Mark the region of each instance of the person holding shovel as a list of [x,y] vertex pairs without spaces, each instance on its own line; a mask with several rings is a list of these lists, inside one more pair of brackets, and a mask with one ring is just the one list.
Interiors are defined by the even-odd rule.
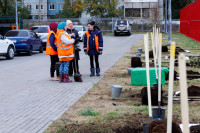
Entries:
[[67,28],[66,22],[62,22],[58,24],[57,37],[57,48],[59,60],[61,62],[59,70],[59,80],[60,82],[69,83],[73,81],[69,79],[69,61],[72,60],[73,60],[74,56],[74,48],[73,44],[75,41],[73,36],[70,37],[67,32],[65,32]]
[[[72,34],[75,38],[74,48],[75,52],[75,57],[74,59],[70,61],[69,70],[69,76],[72,76],[73,75],[73,71],[81,76],[80,72],[79,71],[79,67],[78,60],[80,60],[79,52],[81,51],[81,50],[78,44],[80,40],[80,38],[78,34],[78,31],[74,29],[73,24],[71,20],[67,20],[66,22],[67,24],[67,28],[66,32],[71,36]],[[75,63],[76,60],[76,65]]]
[[90,68],[91,66],[90,70],[91,72],[90,77],[95,76],[94,60],[95,60],[96,66],[96,76],[100,76],[99,58],[99,55],[101,55],[103,50],[103,39],[102,34],[100,30],[101,29],[96,26],[95,27],[95,23],[96,22],[92,21],[88,23],[88,31],[86,31],[86,33],[84,37],[84,51],[86,55],[89,55],[90,59]]
[[57,62],[59,61],[57,52],[56,41],[56,35],[58,24],[56,22],[52,22],[51,24],[50,22],[49,28],[50,26],[50,31],[47,38],[46,51],[46,55],[50,55],[51,64],[50,67],[50,73],[51,77],[50,79],[51,81],[55,81],[59,80],[59,71],[57,70],[56,72],[57,78],[54,78],[55,67],[56,63]]

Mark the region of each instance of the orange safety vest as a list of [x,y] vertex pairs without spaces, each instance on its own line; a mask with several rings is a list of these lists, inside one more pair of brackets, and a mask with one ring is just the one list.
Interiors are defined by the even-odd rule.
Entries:
[[47,38],[46,49],[46,55],[57,55],[57,52],[51,47],[49,39],[50,35],[53,33],[55,37],[55,41],[54,42],[56,46],[56,38],[57,38],[55,33],[52,31],[50,31]]
[[66,34],[65,34],[63,29],[59,29],[57,32],[57,49],[58,55],[63,56],[68,56],[70,57],[65,57],[70,59],[68,60],[72,60],[74,58],[70,56],[72,55],[73,55],[74,49],[73,44],[69,44],[67,45],[61,41],[61,36],[62,34],[66,35],[66,36],[70,41],[71,38]]
[[[95,33],[95,44],[97,52],[99,52],[99,38]],[[87,42],[87,53],[89,50],[89,37],[90,33],[87,31],[86,30]]]

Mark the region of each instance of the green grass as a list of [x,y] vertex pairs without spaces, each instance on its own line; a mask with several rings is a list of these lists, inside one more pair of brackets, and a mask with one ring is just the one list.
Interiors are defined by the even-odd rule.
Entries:
[[135,101],[128,101],[127,103],[128,105],[137,106],[141,106],[141,102]]
[[104,115],[104,120],[115,120],[119,118],[122,114],[117,112],[112,112],[108,113],[105,117]]
[[86,109],[82,111],[81,112],[81,116],[96,116],[100,114],[100,113],[95,111],[92,109],[88,109],[90,108]]
[[143,107],[134,108],[133,111],[137,114],[143,114],[148,115],[148,107],[147,106],[143,106]]

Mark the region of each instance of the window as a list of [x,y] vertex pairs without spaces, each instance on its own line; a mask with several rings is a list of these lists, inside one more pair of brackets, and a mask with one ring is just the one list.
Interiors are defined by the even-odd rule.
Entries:
[[27,5],[28,10],[30,11],[31,9],[31,5]]
[[41,9],[43,9],[43,5],[41,5]]
[[140,17],[140,8],[129,8],[125,9],[125,16],[128,17]]
[[36,9],[39,9],[39,5],[36,5]]
[[60,10],[63,10],[63,4],[60,5]]
[[8,37],[28,37],[28,32],[26,31],[8,31],[5,36]]
[[142,15],[143,18],[148,18],[149,16],[149,9],[147,8],[143,8],[142,11],[143,12]]
[[49,10],[55,10],[55,5],[54,4],[50,4],[49,6]]

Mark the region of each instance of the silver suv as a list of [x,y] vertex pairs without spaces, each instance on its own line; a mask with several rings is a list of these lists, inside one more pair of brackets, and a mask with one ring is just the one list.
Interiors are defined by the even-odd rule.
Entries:
[[114,31],[114,36],[116,36],[121,33],[124,33],[129,36],[131,35],[131,28],[130,24],[128,20],[118,20],[115,22]]

